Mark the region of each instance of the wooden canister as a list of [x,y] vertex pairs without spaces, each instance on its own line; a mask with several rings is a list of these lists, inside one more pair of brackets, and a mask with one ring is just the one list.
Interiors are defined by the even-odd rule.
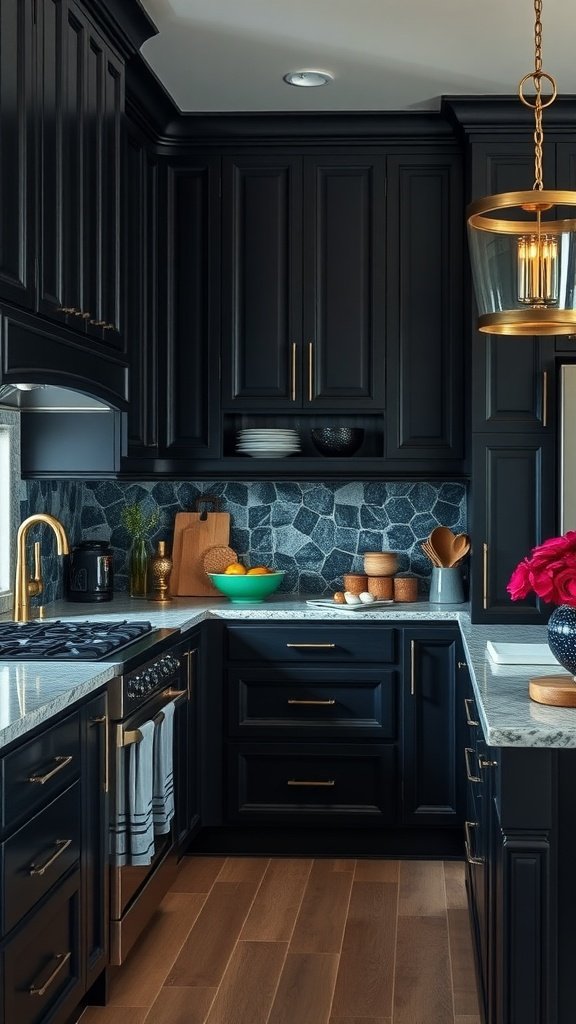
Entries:
[[368,592],[373,595],[376,600],[388,600],[393,598],[393,581],[392,577],[386,576],[369,576],[367,581],[368,587]]
[[367,576],[362,574],[345,574],[343,578],[344,590],[356,595],[358,595],[367,590]]
[[418,582],[416,577],[408,577],[396,576],[393,582],[393,590],[394,600],[398,602],[416,602],[418,598]]

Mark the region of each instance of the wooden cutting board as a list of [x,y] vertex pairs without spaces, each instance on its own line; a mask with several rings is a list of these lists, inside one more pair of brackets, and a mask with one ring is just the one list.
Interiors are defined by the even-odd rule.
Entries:
[[222,596],[219,592],[214,588],[204,570],[203,560],[206,550],[216,545],[228,545],[230,530],[230,514],[223,512],[187,512],[176,513],[172,554],[173,565],[170,582],[170,592],[172,596]]

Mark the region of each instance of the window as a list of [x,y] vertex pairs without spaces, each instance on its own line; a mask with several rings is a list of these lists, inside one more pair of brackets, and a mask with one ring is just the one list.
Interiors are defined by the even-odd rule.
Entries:
[[18,411],[0,407],[0,612],[10,611],[12,607],[12,595],[15,566],[15,549],[16,535],[20,518],[19,500],[20,478],[20,424]]

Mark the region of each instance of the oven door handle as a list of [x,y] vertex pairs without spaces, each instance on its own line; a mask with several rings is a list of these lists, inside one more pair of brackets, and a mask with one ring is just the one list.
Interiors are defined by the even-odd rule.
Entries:
[[[127,728],[128,723],[123,724],[118,724],[116,728],[116,746],[118,749],[129,746],[142,741],[142,734],[139,728]],[[163,704],[167,704],[174,702],[178,705],[188,699],[188,694],[187,690],[176,690],[168,689],[162,692]],[[161,706],[152,717],[155,724],[159,724],[164,718],[164,714]]]

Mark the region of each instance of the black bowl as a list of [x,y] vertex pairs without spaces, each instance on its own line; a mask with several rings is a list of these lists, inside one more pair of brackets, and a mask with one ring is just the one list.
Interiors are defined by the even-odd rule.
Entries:
[[312,440],[317,450],[325,456],[346,456],[353,455],[361,446],[364,436],[364,428],[342,427],[325,427],[312,429],[311,434]]

